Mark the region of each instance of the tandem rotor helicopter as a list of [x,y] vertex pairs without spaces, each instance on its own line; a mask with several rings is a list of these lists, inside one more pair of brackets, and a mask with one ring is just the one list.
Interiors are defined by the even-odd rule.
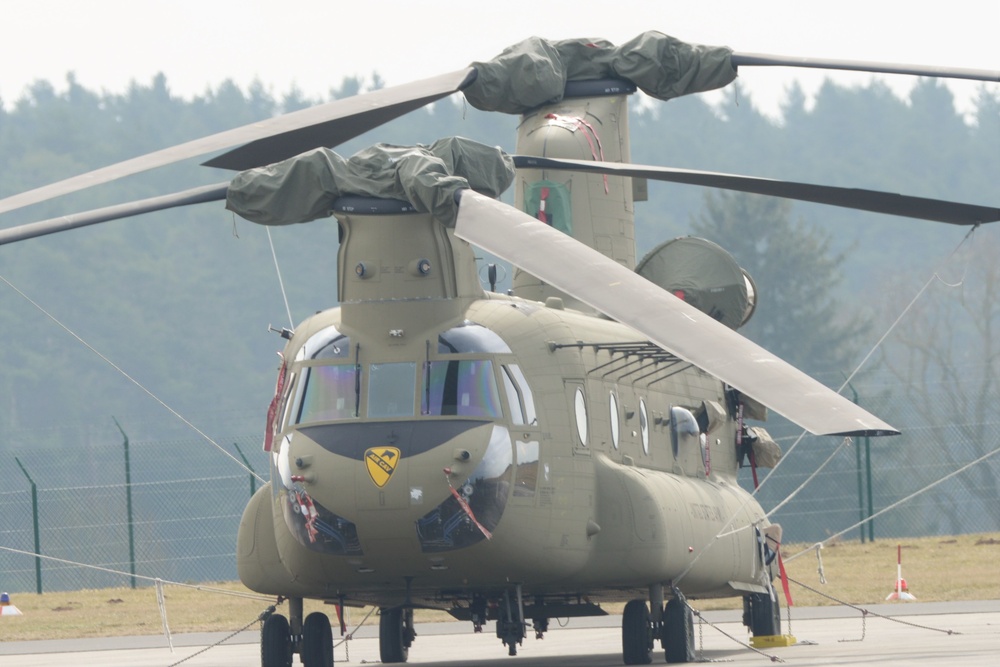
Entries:
[[[225,200],[227,208],[260,225],[286,225],[334,215],[339,226],[338,306],[318,313],[281,334],[287,339],[265,430],[272,480],[250,500],[239,527],[238,576],[251,590],[289,600],[288,615],[272,613],[262,625],[261,651],[263,667],[289,666],[296,652],[307,667],[333,665],[331,620],[319,611],[304,617],[303,599],[379,607],[381,661],[405,662],[415,638],[413,610],[424,607],[444,608],[479,632],[489,620],[512,656],[531,629],[541,638],[551,619],[605,614],[598,602],[625,601],[621,645],[625,664],[647,664],[658,640],[669,663],[694,660],[693,619],[685,598],[743,596],[745,623],[753,635],[780,635],[780,618],[772,578],[781,531],[736,480],[743,464],[773,465],[780,452],[759,423],[771,409],[817,435],[892,435],[898,431],[744,338],[736,330],[753,315],[757,294],[752,280],[721,247],[690,237],[663,244],[636,263],[632,213],[648,179],[716,187],[963,225],[1000,221],[1000,209],[864,190],[629,164],[628,99],[638,89],[662,100],[728,85],[741,67],[783,65],[1000,81],[998,72],[769,56],[694,45],[651,31],[619,46],[600,40],[525,40],[496,58],[441,76],[344,99],[175,146],[0,201],[0,213],[131,174],[218,151],[206,164],[241,172],[230,182],[2,230],[0,244],[172,207]],[[516,156],[458,137],[427,146],[378,145],[345,159],[329,149],[394,118],[459,91],[475,107],[520,115]],[[510,292],[483,288],[473,246],[485,249],[516,267]],[[494,199],[514,185],[513,207]]]

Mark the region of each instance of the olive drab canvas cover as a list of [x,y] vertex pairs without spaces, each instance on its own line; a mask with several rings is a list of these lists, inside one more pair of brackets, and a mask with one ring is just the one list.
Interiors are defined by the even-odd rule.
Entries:
[[399,146],[379,143],[346,159],[327,148],[319,148],[271,165],[241,172],[232,180],[227,193],[226,208],[251,221],[267,225],[287,225],[329,216],[334,200],[343,195],[357,195],[405,201],[421,212],[429,212],[446,225],[453,226],[457,215],[456,190],[470,188],[491,197],[498,197],[513,182],[514,170],[510,157],[500,149],[459,137],[441,139],[428,146]]
[[743,322],[747,309],[749,296],[743,271],[729,253],[715,243],[696,237],[680,237],[661,244],[649,252],[636,267],[636,272],[733,329],[737,329]]
[[629,80],[650,96],[663,100],[722,87],[734,80],[737,74],[731,62],[732,50],[727,47],[711,47],[686,43],[659,32],[648,31],[619,46],[602,39],[578,39],[554,41],[533,37],[513,45],[491,61],[472,63],[478,77],[463,91],[471,106],[484,110],[518,114],[562,99],[567,80],[617,78]]

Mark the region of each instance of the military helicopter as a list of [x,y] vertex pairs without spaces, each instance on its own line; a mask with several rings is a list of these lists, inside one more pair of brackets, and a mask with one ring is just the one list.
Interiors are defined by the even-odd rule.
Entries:
[[[303,599],[379,607],[381,661],[404,663],[416,636],[412,611],[426,606],[445,609],[480,632],[489,620],[512,656],[532,629],[541,638],[551,618],[603,615],[602,601],[623,601],[622,650],[625,664],[647,664],[658,640],[669,663],[694,660],[693,619],[686,598],[743,596],[744,621],[753,635],[780,635],[779,605],[772,583],[781,530],[736,480],[740,466],[780,455],[759,422],[773,409],[815,435],[892,435],[898,431],[736,333],[752,315],[757,293],[752,280],[724,250],[699,238],[664,243],[636,264],[632,216],[646,179],[705,185],[963,225],[1000,221],[998,208],[869,191],[629,164],[628,99],[639,88],[660,100],[727,85],[741,66],[789,65],[999,80],[998,72],[775,57],[686,44],[660,33],[646,33],[618,47],[600,40],[526,40],[490,61],[424,81],[364,94],[176,146],[0,201],[0,213],[122,176],[235,146],[205,164],[241,171],[231,182],[3,230],[0,244],[160,209],[226,199],[227,207],[259,224],[292,224],[333,215],[339,227],[338,307],[320,312],[281,334],[286,340],[263,440],[271,462],[271,481],[254,495],[243,514],[237,545],[238,576],[251,590],[289,600],[288,615],[273,612],[261,626],[263,667],[290,666],[296,652],[307,667],[332,666],[332,627],[326,613],[303,614]],[[427,146],[375,146],[345,160],[329,149],[391,119],[458,91],[475,106],[521,115],[516,156],[455,137]],[[517,266],[510,293],[496,293],[492,267],[484,290],[473,245]],[[514,183],[513,207],[494,199]]]

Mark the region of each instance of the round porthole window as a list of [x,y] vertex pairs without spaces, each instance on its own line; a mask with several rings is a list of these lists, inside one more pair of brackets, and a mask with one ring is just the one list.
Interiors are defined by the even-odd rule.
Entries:
[[585,446],[588,444],[588,428],[586,403],[583,391],[580,387],[576,389],[574,404],[577,429],[581,444]]
[[646,406],[644,400],[640,398],[639,405],[639,415],[641,439],[644,453],[648,455],[649,453],[649,437],[648,420]]
[[618,403],[615,395],[612,391],[609,396],[610,420],[612,443],[615,449],[619,448],[620,429]]

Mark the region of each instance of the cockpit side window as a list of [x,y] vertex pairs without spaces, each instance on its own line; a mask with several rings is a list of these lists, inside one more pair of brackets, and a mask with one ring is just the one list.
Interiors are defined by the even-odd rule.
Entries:
[[281,416],[280,427],[283,427],[288,424],[291,418],[291,412],[295,403],[291,400],[292,396],[292,391],[298,374],[289,370],[287,380],[285,381],[284,392],[279,410],[279,415]]
[[498,418],[502,416],[499,394],[490,360],[464,360],[434,361],[426,363],[422,401],[422,414],[430,416],[459,416],[493,418]]
[[505,391],[512,415],[511,419],[514,424],[525,425],[531,425],[537,422],[532,393],[523,374],[518,365],[512,364],[502,366],[502,378]]

